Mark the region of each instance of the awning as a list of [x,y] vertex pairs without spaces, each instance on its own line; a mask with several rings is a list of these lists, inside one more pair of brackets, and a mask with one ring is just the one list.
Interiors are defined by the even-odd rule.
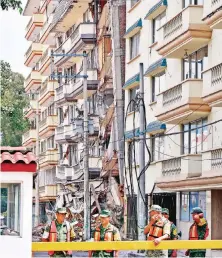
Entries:
[[139,137],[140,133],[140,132],[139,128],[136,128],[135,131],[133,130],[125,132],[125,139],[128,140],[133,139],[135,137]]
[[140,77],[139,73],[135,75],[134,76],[127,80],[123,86],[123,89],[127,90],[134,87],[139,85]]
[[153,19],[159,15],[166,10],[167,6],[167,0],[162,0],[159,2],[150,9],[144,19],[152,20]]
[[135,22],[132,26],[128,28],[124,36],[124,38],[129,38],[133,36],[138,32],[139,32],[142,27],[142,20],[141,18]]
[[146,130],[147,133],[154,134],[160,133],[164,131],[165,129],[166,131],[166,124],[162,123],[163,122],[156,120],[158,121],[153,121],[148,124]]
[[154,63],[149,66],[144,75],[147,77],[152,76],[153,76],[164,71],[167,66],[167,63],[165,58],[163,58]]

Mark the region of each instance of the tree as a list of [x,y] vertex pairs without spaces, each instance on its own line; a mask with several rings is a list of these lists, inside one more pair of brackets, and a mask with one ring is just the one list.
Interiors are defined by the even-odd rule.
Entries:
[[1,5],[1,9],[4,10],[8,11],[8,9],[12,8],[13,10],[18,9],[20,13],[21,14],[23,10],[22,7],[22,2],[18,0],[1,0],[0,3]]
[[25,94],[24,89],[24,78],[21,74],[13,72],[12,71],[9,63],[0,60],[0,74],[1,96],[0,103],[1,111],[1,115],[0,119],[1,125],[1,135],[2,133],[1,142],[2,146],[22,146],[22,135],[28,128],[28,120],[24,118],[23,113],[23,109],[28,106],[28,100]]

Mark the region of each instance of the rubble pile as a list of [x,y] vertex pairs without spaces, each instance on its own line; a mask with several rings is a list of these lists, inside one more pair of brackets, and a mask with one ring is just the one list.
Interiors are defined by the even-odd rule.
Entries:
[[44,232],[45,224],[42,224],[38,225],[39,226],[33,228],[32,233],[32,241],[35,242],[41,242],[42,236]]

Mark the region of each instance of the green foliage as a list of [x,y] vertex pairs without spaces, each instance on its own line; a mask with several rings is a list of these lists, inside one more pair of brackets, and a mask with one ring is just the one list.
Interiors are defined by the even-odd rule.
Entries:
[[24,118],[23,113],[23,109],[28,106],[28,100],[25,94],[24,89],[24,78],[21,74],[13,72],[11,70],[10,64],[4,61],[0,61],[0,74],[1,96],[0,102],[1,112],[1,131],[2,135],[1,146],[22,146],[22,135],[28,128],[28,121]]
[[21,14],[23,10],[22,7],[22,2],[18,0],[2,0],[0,1],[1,7],[1,9],[4,10],[8,11],[8,9],[12,8],[13,10],[18,9],[18,10],[20,13]]

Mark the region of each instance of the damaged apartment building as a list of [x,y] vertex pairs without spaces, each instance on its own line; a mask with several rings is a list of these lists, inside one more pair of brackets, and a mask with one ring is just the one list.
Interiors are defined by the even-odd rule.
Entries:
[[[42,215],[46,208],[50,210],[56,206],[66,206],[74,213],[79,214],[83,213],[84,193],[84,183],[83,160],[84,156],[83,133],[83,78],[79,78],[78,75],[83,75],[83,57],[70,56],[71,53],[82,54],[85,50],[87,54],[87,77],[89,133],[89,171],[91,207],[91,215],[97,214],[102,208],[111,208],[114,212],[113,220],[120,225],[122,214],[123,203],[121,189],[119,185],[119,172],[114,129],[114,103],[112,71],[112,44],[111,33],[110,4],[106,1],[93,1],[89,0],[81,1],[64,0],[58,1],[35,1],[29,0],[26,6],[24,15],[32,16],[30,23],[34,29],[30,30],[28,39],[31,43],[31,53],[26,53],[26,64],[33,69],[25,82],[26,92],[35,93],[39,91],[39,99],[37,94],[32,95],[36,105],[31,107],[25,114],[34,125],[24,136],[23,145],[31,148],[35,151],[36,138],[38,133],[40,138],[39,172],[40,190],[44,189],[44,194],[40,194],[40,204],[44,198],[47,204],[40,205]],[[39,133],[36,129],[36,118],[39,114]],[[65,54],[60,56],[55,54]]]

